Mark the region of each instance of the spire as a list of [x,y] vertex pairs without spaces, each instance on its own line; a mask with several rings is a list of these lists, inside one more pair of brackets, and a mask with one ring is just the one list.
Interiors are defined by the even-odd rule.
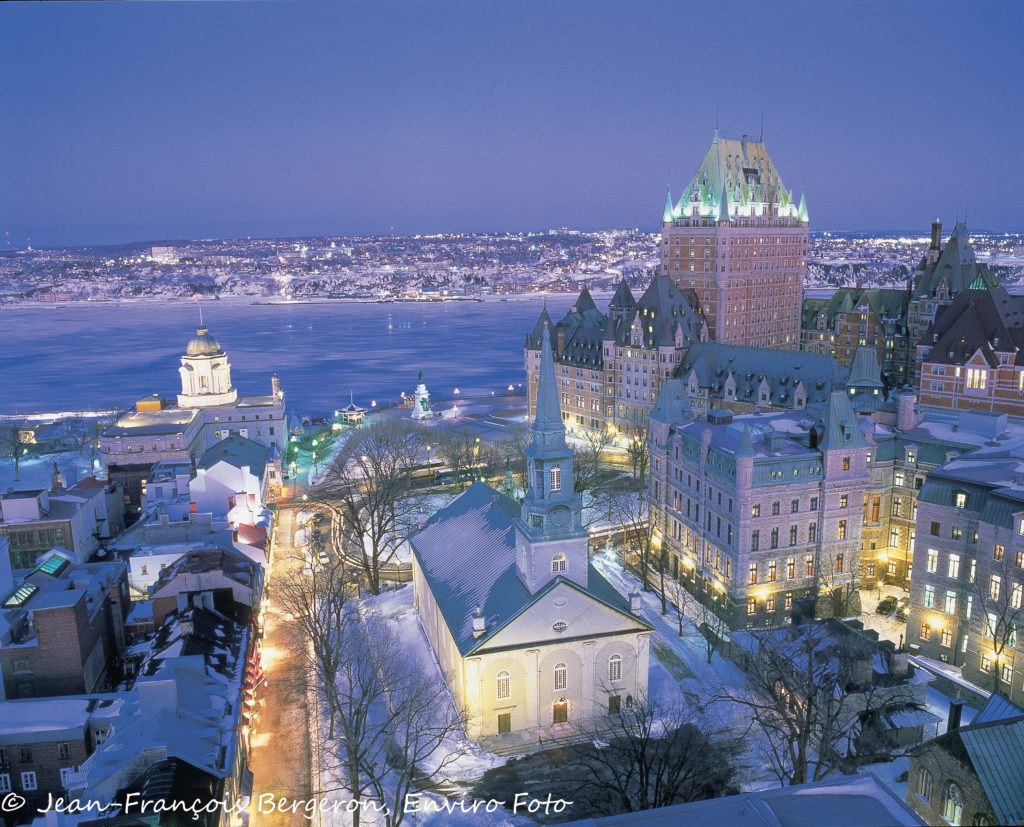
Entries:
[[817,436],[816,447],[823,452],[832,450],[864,448],[867,444],[860,429],[857,416],[848,398],[847,393],[842,390],[833,390],[814,426],[814,430]]
[[545,329],[553,323],[547,311],[546,303],[531,333],[527,338],[526,349],[535,349],[540,347]]
[[623,278],[618,285],[609,305],[610,308],[615,308],[628,309],[636,306],[636,301],[631,292],[625,278]]
[[755,455],[752,443],[751,435],[748,426],[744,424],[740,440],[736,452],[736,457],[751,457]]
[[806,201],[805,192],[802,191],[798,209],[798,219],[802,222],[809,223]]
[[538,435],[556,435],[564,445],[564,425],[562,420],[555,373],[553,355],[550,338],[550,326],[545,326],[543,335],[535,418],[532,426],[535,442]]
[[716,219],[720,222],[726,222],[730,220],[728,198],[724,182],[721,189],[721,194],[719,202],[718,218]]
[[671,223],[673,220],[673,205],[670,188],[667,188],[666,201],[662,219],[663,223]]

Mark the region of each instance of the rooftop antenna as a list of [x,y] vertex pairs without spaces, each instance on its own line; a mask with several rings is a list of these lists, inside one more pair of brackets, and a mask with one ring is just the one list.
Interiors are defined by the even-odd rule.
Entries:
[[764,114],[762,110],[761,117],[761,122],[759,139],[759,143],[763,144],[764,138]]
[[716,102],[716,112],[715,131],[715,135],[717,139],[719,130],[719,106]]

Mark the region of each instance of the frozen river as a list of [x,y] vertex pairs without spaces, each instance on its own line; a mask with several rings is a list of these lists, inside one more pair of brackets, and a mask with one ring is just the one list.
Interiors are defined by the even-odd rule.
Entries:
[[[413,390],[421,369],[433,397],[450,398],[457,387],[461,396],[490,394],[524,382],[522,343],[542,310],[541,297],[507,301],[363,304],[251,304],[243,300],[208,301],[203,304],[204,321],[230,358],[233,384],[244,394],[269,394],[271,373],[278,372],[290,411],[328,413],[348,402],[350,389],[359,405],[386,404]],[[73,410],[131,404],[146,393],[160,392],[172,398],[180,388],[177,370],[181,356],[199,321],[195,303],[121,303],[0,307],[0,413]],[[575,296],[561,295],[548,299],[549,312],[556,321],[571,305]]]

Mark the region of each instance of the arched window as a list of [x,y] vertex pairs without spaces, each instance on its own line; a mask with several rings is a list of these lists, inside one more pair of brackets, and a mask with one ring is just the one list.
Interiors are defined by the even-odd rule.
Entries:
[[551,568],[552,572],[564,572],[567,568],[567,562],[564,554],[558,553],[552,559]]
[[838,526],[837,539],[841,540],[846,539],[847,523],[845,520],[840,520]]
[[964,799],[962,791],[956,784],[951,782],[947,788],[943,812],[943,817],[955,827],[959,827],[961,822]]
[[509,699],[511,694],[510,679],[510,674],[506,671],[500,671],[497,676],[497,699]]
[[918,786],[917,791],[920,796],[927,801],[930,801],[932,784],[932,776],[928,770],[921,768],[918,773]]
[[567,666],[563,663],[558,663],[554,668],[554,690],[565,690],[567,683]]
[[561,469],[560,465],[556,464],[551,466],[550,471],[550,489],[553,493],[561,490]]
[[622,659],[620,655],[616,654],[610,657],[608,667],[609,681],[620,681],[622,676]]

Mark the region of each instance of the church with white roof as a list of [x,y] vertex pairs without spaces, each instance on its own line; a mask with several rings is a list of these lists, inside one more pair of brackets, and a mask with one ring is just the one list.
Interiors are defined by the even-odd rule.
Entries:
[[476,739],[506,736],[508,740],[571,735],[582,721],[612,714],[647,692],[651,625],[637,615],[640,597],[624,598],[588,561],[588,533],[581,523],[582,498],[573,490],[573,456],[565,441],[549,332],[544,331],[532,442],[526,451],[529,483],[521,504],[483,483],[476,483],[436,514],[412,537],[415,601],[427,637],[456,699],[468,712],[467,736]]

